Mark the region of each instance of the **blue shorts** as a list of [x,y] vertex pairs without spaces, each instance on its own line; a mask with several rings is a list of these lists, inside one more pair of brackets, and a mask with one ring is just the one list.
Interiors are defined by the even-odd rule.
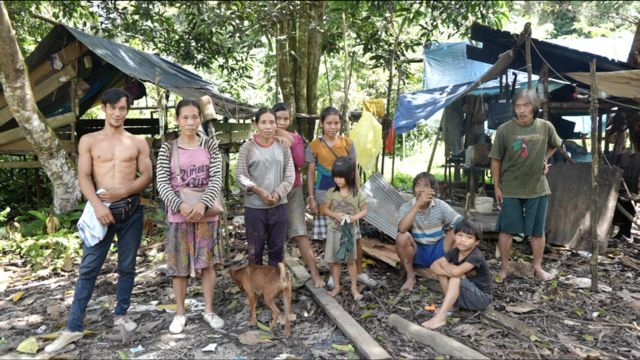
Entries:
[[444,244],[444,237],[434,244],[429,245],[423,244],[416,242],[416,251],[415,256],[413,262],[414,267],[421,268],[429,268],[436,260],[445,255]]
[[501,211],[496,224],[496,231],[504,233],[517,234],[521,233],[527,236],[541,237],[545,235],[545,225],[548,201],[548,196],[545,195],[540,197],[523,199],[519,198],[504,198],[501,208]]

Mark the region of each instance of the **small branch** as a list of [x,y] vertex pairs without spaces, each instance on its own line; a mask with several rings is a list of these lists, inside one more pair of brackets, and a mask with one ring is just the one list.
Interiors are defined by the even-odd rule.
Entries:
[[32,16],[38,19],[51,24],[55,26],[56,25],[61,25],[61,23],[50,19],[37,14],[32,14]]

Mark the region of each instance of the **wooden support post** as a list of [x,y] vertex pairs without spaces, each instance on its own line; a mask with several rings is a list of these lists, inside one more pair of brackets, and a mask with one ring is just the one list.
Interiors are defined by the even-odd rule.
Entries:
[[525,55],[528,82],[527,83],[527,88],[530,89],[532,88],[532,72],[531,49],[531,23],[527,22],[523,31],[522,36],[524,37]]
[[543,118],[548,121],[550,120],[549,109],[549,103],[550,99],[549,92],[549,68],[547,64],[548,63],[544,63],[541,70],[541,75],[543,86],[543,91],[544,97],[542,107],[543,105]]
[[402,334],[409,336],[421,343],[428,346],[440,354],[461,359],[490,359],[477,351],[439,332],[427,329],[419,325],[409,321],[395,314],[391,314],[388,319],[388,323]]
[[592,165],[591,198],[591,236],[593,248],[591,262],[591,288],[593,292],[598,292],[598,259],[600,251],[597,230],[599,215],[598,192],[599,164],[599,159],[598,122],[598,109],[596,71],[596,60],[594,59],[590,62],[591,82],[591,111],[591,143]]
[[427,169],[428,174],[429,173],[431,173],[431,170],[435,155],[439,141],[440,135],[440,130],[438,130],[436,136],[432,150],[430,158]]

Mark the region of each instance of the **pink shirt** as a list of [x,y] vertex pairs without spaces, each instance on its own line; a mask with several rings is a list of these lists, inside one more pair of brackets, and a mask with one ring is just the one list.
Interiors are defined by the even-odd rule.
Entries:
[[[185,149],[178,146],[178,151],[180,167],[180,172],[182,187],[197,188],[206,188],[209,181],[209,169],[210,155],[208,151],[203,147],[189,149]],[[175,172],[175,165],[172,160],[170,178],[172,190],[176,193],[179,189],[178,179]],[[175,215],[169,208],[168,213],[168,222],[175,223],[187,222],[186,218],[178,212]],[[208,222],[218,220],[219,216],[207,216],[198,222]]]
[[295,171],[295,178],[294,182],[293,187],[297,187],[302,185],[301,173],[301,169],[304,165],[305,161],[305,154],[304,143],[302,137],[298,133],[294,133],[290,132],[290,134],[294,139],[290,148],[294,165]]

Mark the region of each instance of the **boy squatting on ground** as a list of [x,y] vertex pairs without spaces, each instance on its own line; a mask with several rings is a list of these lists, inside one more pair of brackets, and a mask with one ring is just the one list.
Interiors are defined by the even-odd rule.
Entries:
[[448,251],[447,254],[434,262],[431,269],[438,277],[445,296],[441,307],[433,318],[422,323],[424,327],[434,329],[446,325],[446,313],[455,307],[476,311],[481,311],[486,309],[491,301],[491,281],[490,270],[483,254],[477,246],[482,239],[482,225],[472,218],[464,218],[455,229],[455,247]]

